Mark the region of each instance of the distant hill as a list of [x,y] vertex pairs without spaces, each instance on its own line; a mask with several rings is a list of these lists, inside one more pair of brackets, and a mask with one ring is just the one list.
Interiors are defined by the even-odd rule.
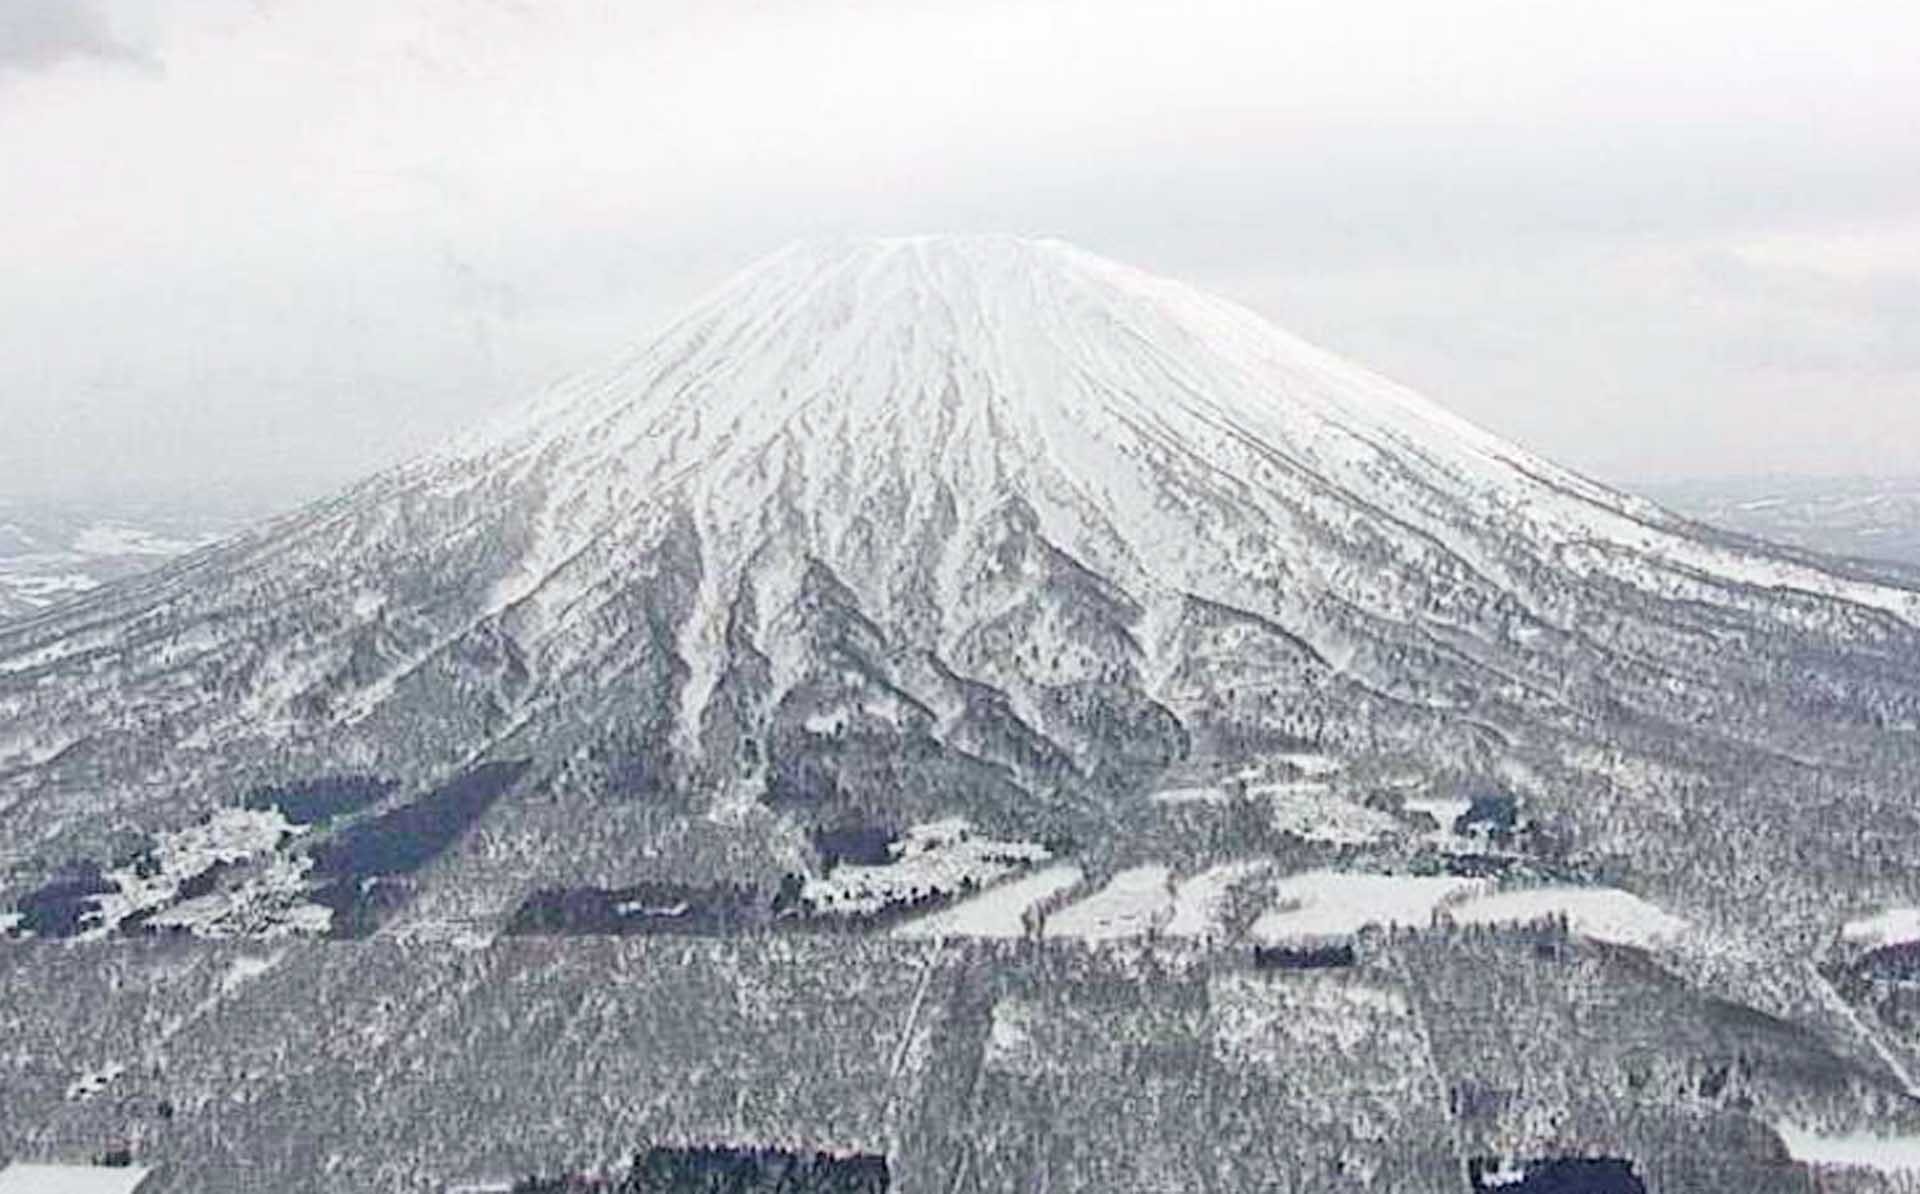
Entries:
[[1835,555],[1920,564],[1920,478],[1888,479],[1852,478],[1752,477],[1705,481],[1683,481],[1639,486],[1645,496],[1691,518],[1774,542]]
[[183,500],[30,500],[0,497],[0,622],[41,611],[108,582],[149,570],[169,559],[218,540],[259,512],[255,508]]

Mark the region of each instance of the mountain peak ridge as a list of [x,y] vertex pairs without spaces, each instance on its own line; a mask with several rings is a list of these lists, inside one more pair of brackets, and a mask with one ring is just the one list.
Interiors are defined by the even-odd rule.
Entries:
[[[426,774],[446,761],[511,750],[577,768],[581,750],[644,741],[646,781],[738,812],[829,765],[798,745],[785,765],[767,735],[811,743],[809,724],[855,724],[1005,757],[1040,792],[1058,783],[1054,758],[1091,772],[1108,754],[1133,768],[1165,764],[1185,732],[1235,734],[1234,717],[1294,737],[1355,741],[1418,733],[1467,751],[1483,724],[1600,721],[1626,698],[1692,715],[1720,707],[1721,634],[1906,642],[1920,623],[1920,594],[1730,542],[1550,464],[1226,301],[1059,243],[943,236],[790,248],[748,269],[640,349],[555,389],[513,419],[177,568],[0,633],[0,722],[0,797],[60,813],[42,793],[98,789],[67,729],[100,721],[121,697],[113,672],[78,671],[103,651],[155,681],[122,737],[202,761],[232,742],[232,782],[304,750],[314,766]],[[143,787],[110,775],[116,800],[135,805]],[[70,670],[79,678],[57,691],[25,681]],[[1128,754],[1135,733],[1158,753],[1143,763]],[[1707,630],[1672,632],[1704,609]],[[972,739],[986,718],[1001,747]]]
[[[965,524],[1011,496],[1028,499],[1060,542],[1088,537],[1116,548],[1105,564],[1190,582],[1191,529],[1166,518],[1169,502],[1219,507],[1225,520],[1291,524],[1371,510],[1500,580],[1507,574],[1478,544],[1484,526],[1514,524],[1553,552],[1667,551],[1699,570],[1845,597],[1920,619],[1920,598],[1867,585],[1838,584],[1820,571],[1701,546],[1659,509],[1553,465],[1397,384],[1300,340],[1239,305],[1055,240],[995,235],[943,235],[798,241],[741,272],[656,339],[604,370],[574,379],[507,421],[460,442],[431,463],[469,469],[505,468],[539,476],[550,507],[603,507],[590,521],[606,523],[670,490],[691,501],[709,538],[747,534],[759,508],[785,491],[829,542],[813,547],[825,559],[876,495],[947,492]],[[1278,502],[1260,487],[1283,483],[1292,491]]]

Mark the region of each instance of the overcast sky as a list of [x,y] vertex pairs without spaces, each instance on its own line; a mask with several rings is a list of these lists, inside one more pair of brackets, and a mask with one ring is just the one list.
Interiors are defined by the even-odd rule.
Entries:
[[304,497],[389,462],[640,338],[723,276],[800,235],[992,230],[1051,235],[1230,295],[1560,461],[1612,481],[1764,472],[1920,474],[1920,4],[1671,0],[1346,0],[1342,3],[926,0],[0,0],[0,494],[211,485]]

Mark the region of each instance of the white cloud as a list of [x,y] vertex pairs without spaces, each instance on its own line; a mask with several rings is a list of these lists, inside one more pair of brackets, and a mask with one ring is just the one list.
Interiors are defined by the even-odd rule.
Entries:
[[[773,0],[694,3],[131,0],[114,10],[163,70],[134,72],[82,57],[0,79],[0,417],[0,473],[25,488],[203,476],[208,469],[340,479],[470,421],[542,380],[634,340],[703,287],[795,235],[950,228],[1047,232],[1226,291],[1399,375],[1538,448],[1599,471],[1667,471],[1643,452],[1654,428],[1680,428],[1673,462],[1711,471],[1858,463],[1909,469],[1886,411],[1913,398],[1912,263],[1920,225],[1920,150],[1909,134],[1920,103],[1906,84],[1920,18],[1910,4],[1539,5],[1487,0],[1310,5]],[[1799,402],[1810,356],[1822,361],[1824,404],[1857,428],[1827,445],[1740,431],[1753,402]],[[1768,271],[1742,279],[1712,276],[1715,261]],[[1792,348],[1795,360],[1765,361],[1768,343]]]

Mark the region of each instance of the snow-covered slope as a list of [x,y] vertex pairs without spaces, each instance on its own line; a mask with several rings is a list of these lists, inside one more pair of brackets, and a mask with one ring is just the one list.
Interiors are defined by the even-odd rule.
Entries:
[[[1875,762],[1919,722],[1920,592],[1703,536],[1696,527],[1532,457],[1394,384],[1292,338],[1236,306],[1055,242],[960,236],[798,245],[747,271],[619,362],[559,387],[513,417],[222,548],[0,632],[0,864],[20,891],[72,857],[111,862],[120,851],[262,792],[332,776],[377,776],[391,808],[486,760],[527,760],[510,796],[461,806],[486,828],[437,864],[435,917],[500,917],[530,884],[621,881],[648,867],[704,878],[803,866],[806,834],[852,824],[890,833],[960,815],[1004,840],[1100,842],[1169,766],[1234,768],[1303,749],[1400,758],[1436,777],[1571,775],[1528,794],[1565,849],[1617,853],[1675,815],[1639,777],[1714,751]],[[1759,832],[1733,803],[1693,802],[1736,834]]]

